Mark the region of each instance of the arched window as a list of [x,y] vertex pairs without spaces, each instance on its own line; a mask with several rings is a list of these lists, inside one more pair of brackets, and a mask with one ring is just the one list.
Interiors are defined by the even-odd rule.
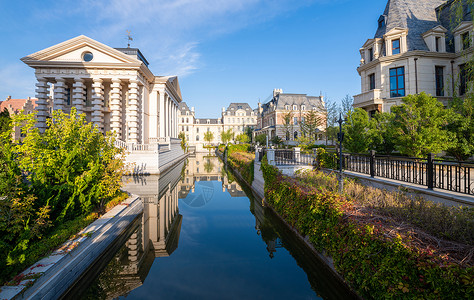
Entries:
[[294,133],[294,139],[296,140],[298,137],[298,133],[296,130]]
[[199,141],[199,135],[196,135],[196,141]]
[[301,111],[302,109],[304,112],[305,108],[305,105],[302,105],[301,107]]
[[293,110],[297,110],[297,105],[293,105]]
[[286,139],[287,141],[290,140],[290,132],[287,131],[286,134]]
[[182,118],[182,123],[184,123],[184,118]]
[[186,118],[186,123],[189,123],[189,118]]

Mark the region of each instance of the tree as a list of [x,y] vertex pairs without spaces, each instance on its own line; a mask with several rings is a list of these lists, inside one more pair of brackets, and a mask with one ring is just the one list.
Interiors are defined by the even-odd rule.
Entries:
[[246,133],[242,133],[236,136],[236,140],[240,143],[244,144],[249,142],[249,138],[247,134]]
[[0,133],[0,183],[10,182],[10,187],[0,184],[0,263],[0,270],[5,270],[7,263],[11,265],[23,262],[31,240],[36,241],[45,235],[50,224],[57,225],[80,216],[86,216],[95,209],[104,209],[104,205],[120,192],[121,182],[124,173],[123,150],[114,146],[114,136],[110,133],[105,136],[91,123],[86,122],[85,115],[78,115],[74,106],[69,115],[57,110],[53,112],[53,118],[47,120],[47,127],[44,133],[39,133],[33,114],[18,114],[13,117],[12,125],[21,127],[23,138],[21,142],[11,140],[11,132]]
[[417,95],[409,95],[403,98],[403,102],[401,105],[392,107],[392,111],[394,114],[393,126],[397,149],[402,154],[414,157],[418,157],[425,156],[429,153],[438,153],[452,147],[454,135],[446,129],[453,115],[451,109],[445,109],[441,102],[423,92]]
[[374,150],[378,153],[389,154],[395,150],[395,146],[394,129],[392,124],[394,115],[389,113],[377,113],[370,119],[370,125],[369,134],[371,143],[368,150]]
[[277,135],[275,135],[271,140],[271,142],[275,145],[279,146],[283,144],[283,140]]
[[178,136],[179,139],[181,139],[181,148],[184,150],[182,151],[186,151],[187,145],[186,136],[184,132],[180,132]]
[[349,112],[351,112],[353,109],[353,98],[349,95],[347,94],[341,101],[341,113],[343,118],[348,116]]
[[204,141],[208,142],[210,145],[211,143],[214,138],[214,134],[210,131],[208,131],[204,133],[204,138],[203,136]]
[[337,129],[335,120],[336,120],[338,113],[338,108],[337,103],[329,99],[327,100],[326,101],[325,106],[322,110],[325,126],[326,144],[327,146],[328,140],[331,140],[333,145],[337,135]]
[[293,125],[293,111],[289,110],[288,112],[283,114],[283,123],[285,130],[285,132],[286,140],[290,140],[294,130]]
[[260,134],[255,137],[255,141],[261,145],[266,145],[266,143],[267,135],[265,134]]
[[222,132],[221,135],[221,139],[224,144],[228,144],[234,138],[234,134],[231,128],[227,130]]
[[447,128],[455,137],[452,145],[447,149],[447,153],[455,157],[459,160],[464,160],[474,155],[474,95],[469,94],[464,100],[459,98],[455,98],[452,103],[451,106],[454,112],[452,116],[452,121],[448,124]]
[[345,134],[343,144],[345,149],[353,153],[364,153],[368,151],[370,146],[371,142],[369,131],[370,123],[368,113],[360,108],[357,108],[353,110],[348,112],[347,119],[343,126]]
[[245,133],[248,137],[248,142],[252,143],[253,141],[253,128],[251,126],[247,126],[245,129]]
[[5,109],[1,112],[0,113],[0,133],[8,131],[12,130],[11,129],[11,120],[9,112],[8,112],[7,108],[3,108]]
[[312,110],[310,111],[305,113],[304,118],[304,122],[301,122],[301,126],[302,134],[308,138],[310,143],[315,143],[316,139],[317,140],[316,136],[319,128],[323,123],[323,119],[320,113],[315,111],[316,110]]

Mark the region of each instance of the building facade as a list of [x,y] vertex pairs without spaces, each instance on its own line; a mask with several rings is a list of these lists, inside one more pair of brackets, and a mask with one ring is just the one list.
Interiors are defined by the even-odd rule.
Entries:
[[35,69],[36,83],[36,95],[37,125],[42,132],[46,126],[46,119],[51,117],[51,111],[47,108],[50,104],[53,110],[60,109],[68,113],[74,106],[79,113],[85,114],[88,121],[92,122],[102,132],[113,131],[118,139],[124,142],[135,144],[145,144],[150,143],[159,138],[167,137],[174,138],[178,137],[178,105],[182,101],[178,78],[174,76],[156,76],[149,70],[147,61],[138,48],[112,48],[82,35],[32,54],[21,59],[24,63]]
[[[257,113],[246,103],[232,103],[226,108],[222,108],[221,118],[196,118],[194,107],[190,108],[188,106],[185,102],[181,102],[178,108],[179,112],[178,123],[179,132],[184,132],[189,146],[197,151],[208,151],[203,148],[207,144],[217,145],[222,143],[221,135],[223,131],[231,129],[235,136],[246,132],[246,128],[250,128],[253,130],[257,124]],[[210,131],[213,135],[213,140],[210,142],[204,140],[204,134]]]
[[[254,132],[254,136],[264,134],[270,139],[277,136],[283,140],[286,144],[294,144],[298,137],[302,135],[302,128],[301,124],[305,122],[306,114],[312,111],[316,111],[323,119],[323,112],[325,108],[325,104],[322,96],[317,97],[309,96],[305,94],[286,94],[280,89],[273,90],[273,98],[268,102],[264,104],[259,103],[258,114],[257,128]],[[324,139],[324,127],[322,123],[318,128],[315,138],[317,143],[322,143]]]
[[[9,112],[10,116],[16,114],[21,113],[28,114],[33,112],[36,108],[36,103],[37,99],[28,97],[27,99],[12,99],[11,96],[8,96],[5,101],[0,102],[0,112],[4,111],[5,108]],[[20,139],[21,135],[21,128],[16,126],[13,129],[13,138],[16,140]],[[51,111],[52,107],[50,106],[47,110]]]
[[471,7],[463,1],[463,14],[457,23],[454,14],[453,1],[433,0],[389,0],[385,10],[378,20],[378,27],[374,37],[367,40],[360,50],[361,58],[360,65],[357,70],[361,78],[361,94],[354,96],[354,107],[359,107],[372,114],[376,112],[389,112],[391,107],[400,104],[403,97],[410,94],[417,94],[423,91],[436,97],[446,105],[454,95],[465,95],[467,88],[467,62],[472,57],[473,43],[472,35],[473,29]]

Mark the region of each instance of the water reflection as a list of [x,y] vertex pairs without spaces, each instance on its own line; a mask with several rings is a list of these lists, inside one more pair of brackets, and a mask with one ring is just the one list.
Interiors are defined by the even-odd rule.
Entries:
[[240,186],[234,177],[217,157],[198,153],[162,176],[131,177],[127,179],[126,190],[141,197],[144,204],[144,211],[122,236],[116,247],[99,262],[65,298],[108,299],[125,297],[135,299],[152,299],[156,298],[171,299],[247,299],[251,298],[290,299],[315,299],[318,291],[326,298],[351,298],[328,273],[314,257],[272,213],[251,196],[251,192]]

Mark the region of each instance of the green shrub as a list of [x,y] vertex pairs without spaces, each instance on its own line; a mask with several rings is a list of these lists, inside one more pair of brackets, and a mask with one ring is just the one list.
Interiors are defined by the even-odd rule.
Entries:
[[42,135],[35,126],[34,115],[16,115],[13,119],[13,125],[21,127],[23,137],[21,141],[12,141],[10,132],[0,133],[0,207],[0,277],[5,280],[3,271],[9,266],[24,264],[32,244],[40,240],[60,224],[89,214],[95,210],[103,210],[107,202],[120,194],[121,180],[124,170],[122,158],[123,151],[114,146],[114,138],[110,135],[104,136],[92,124],[85,121],[85,115],[78,116],[74,107],[69,115],[59,111],[54,111],[52,119],[48,119],[46,131]]
[[319,163],[319,167],[321,168],[336,169],[337,167],[337,155],[334,153],[330,153],[325,150],[325,148],[318,148],[317,151],[317,158]]
[[347,283],[355,289],[361,297],[369,299],[472,299],[474,295],[474,269],[471,265],[461,264],[430,247],[419,243],[419,238],[409,231],[405,232],[398,228],[399,224],[365,211],[349,196],[336,193],[337,180],[331,175],[322,175],[318,179],[320,183],[328,182],[329,186],[324,185],[310,186],[308,182],[283,176],[275,167],[268,165],[265,157],[262,162],[262,169],[265,182],[265,199],[270,206],[303,236],[307,236],[318,251],[324,252],[333,259],[336,270],[343,276]]

